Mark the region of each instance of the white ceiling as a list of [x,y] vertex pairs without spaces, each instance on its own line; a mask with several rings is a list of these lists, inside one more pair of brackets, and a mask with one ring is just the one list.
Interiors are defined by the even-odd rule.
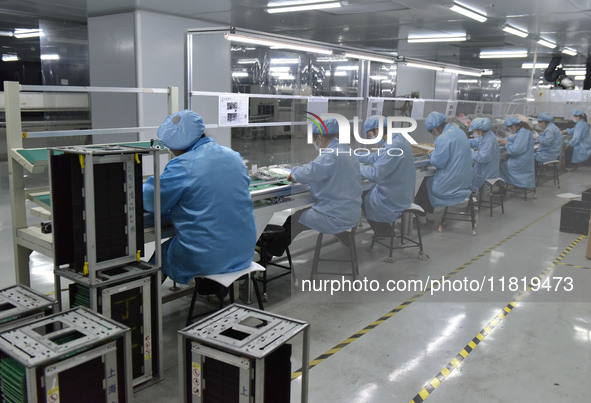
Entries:
[[[494,69],[498,75],[508,76],[527,75],[527,71],[520,69],[522,61],[532,61],[537,39],[541,36],[577,50],[580,54],[575,57],[563,55],[563,64],[584,64],[590,51],[591,25],[591,0],[463,0],[463,2],[486,12],[490,18],[482,24],[449,10],[449,0],[347,0],[347,5],[339,9],[279,14],[267,14],[264,10],[268,0],[85,0],[2,0],[0,4],[0,30],[37,25],[39,19],[54,19],[63,22],[64,27],[70,23],[84,24],[87,17],[139,9],[164,13],[209,21],[224,26],[233,26],[332,43],[389,52],[396,51],[401,55],[471,67]],[[407,44],[407,33],[452,32],[465,31],[470,37],[469,41],[453,44]],[[526,48],[530,53],[528,59],[482,60],[477,57],[479,50],[491,48]],[[530,36],[524,39],[503,32],[500,25],[506,22],[530,31]],[[547,62],[556,51],[538,45],[538,61]],[[0,38],[0,44],[15,46],[16,38]]]

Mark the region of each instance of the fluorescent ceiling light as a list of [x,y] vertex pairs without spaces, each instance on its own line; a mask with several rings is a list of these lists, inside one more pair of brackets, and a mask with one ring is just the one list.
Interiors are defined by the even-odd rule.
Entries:
[[348,75],[346,71],[335,71],[334,76],[346,76]]
[[19,57],[17,55],[13,54],[3,54],[2,57],[2,61],[5,62],[9,62],[18,61],[19,59]]
[[272,76],[279,80],[293,80],[296,78],[288,73],[281,72],[277,72],[275,73],[271,73]]
[[42,29],[30,29],[16,28],[15,27],[13,36],[16,38],[24,38],[39,37],[44,36],[44,33]]
[[266,8],[266,12],[271,14],[275,13],[294,12],[301,11],[318,10],[336,8],[342,7],[340,1],[333,1],[331,2],[317,3],[311,4],[298,5],[283,7],[275,6]]
[[341,66],[337,66],[336,69],[337,70],[353,71],[357,71],[359,68],[359,66],[353,65],[343,65]]
[[495,50],[497,51],[488,50],[490,51],[482,50],[479,56],[481,58],[514,58],[527,57],[527,50]]
[[449,42],[466,41],[469,37],[464,33],[456,33],[454,34],[427,35],[409,35],[407,39],[408,43],[421,43],[444,42]]
[[478,83],[480,81],[476,79],[462,79],[457,81],[459,83],[470,83],[470,84],[474,83]]
[[0,36],[3,36],[10,37],[14,36],[13,32],[11,31],[0,31]]
[[289,1],[272,1],[268,2],[267,7],[273,8],[274,7],[282,7],[300,5],[312,4],[330,2],[335,0],[291,0]]
[[[536,63],[535,65],[535,69],[545,69],[548,67],[548,63]],[[525,62],[527,63],[522,63],[521,69],[532,69],[534,65],[530,62]]]
[[480,22],[484,22],[488,19],[485,13],[484,14],[466,5],[464,5],[458,2],[454,1],[453,5],[450,9],[455,12],[476,20]]
[[585,80],[585,76],[584,75],[582,76],[575,76],[574,79],[576,81],[581,81]]
[[503,31],[517,36],[522,38],[526,38],[528,36],[528,32],[525,30],[515,27],[512,26],[506,23],[503,27]]
[[300,60],[297,58],[274,58],[270,59],[270,64],[299,64]]
[[273,72],[290,72],[291,70],[292,69],[288,66],[272,66],[274,67],[270,67],[270,71]]
[[483,74],[482,73],[481,71],[474,71],[451,67],[444,67],[443,71],[451,73],[455,73],[459,75],[467,75],[472,76],[479,77]]
[[550,41],[542,38],[536,42],[541,45],[552,49],[556,48],[556,43]]
[[492,76],[493,74],[493,70],[483,70],[481,74],[481,76]]
[[257,59],[240,59],[236,62],[239,64],[256,64],[260,61]]
[[377,75],[375,76],[370,76],[369,78],[373,80],[387,80],[388,78],[388,76]]
[[577,55],[577,51],[574,49],[567,47],[566,47],[561,50],[562,53],[572,56],[576,56]]
[[432,65],[419,63],[411,62],[405,62],[406,66],[411,67],[426,69],[439,71],[443,71],[443,67]]
[[501,84],[501,80],[489,80],[488,83],[491,84]]
[[246,72],[232,72],[232,77],[247,77],[250,75]]
[[346,52],[344,56],[357,59],[361,59],[379,62],[384,63],[392,64],[394,63],[394,59],[364,54],[358,53]]
[[565,74],[568,76],[574,76],[584,74],[582,75],[586,74],[586,70],[584,69],[576,69],[572,70],[565,70]]
[[337,56],[333,57],[327,57],[317,58],[316,61],[319,62],[323,63],[328,62],[342,62],[349,61],[349,59],[345,57],[340,57]]
[[247,43],[279,48],[296,50],[320,54],[331,55],[333,50],[324,48],[302,44],[281,41],[263,38],[230,33],[227,33],[223,36],[229,41]]
[[42,54],[40,57],[41,60],[59,60],[60,58],[61,57],[57,54]]

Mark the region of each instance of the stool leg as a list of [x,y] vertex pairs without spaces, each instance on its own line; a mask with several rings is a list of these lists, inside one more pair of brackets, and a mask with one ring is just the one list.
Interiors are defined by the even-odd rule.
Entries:
[[475,221],[475,217],[473,201],[472,197],[470,197],[469,202],[469,206],[471,217],[472,231],[473,235],[476,235],[475,227],[476,225]]
[[556,183],[558,188],[560,188],[559,177],[559,173],[558,166],[556,163],[554,166],[555,177]]
[[438,230],[441,232],[443,231],[443,224],[444,224],[448,209],[448,207],[445,207],[441,222]]
[[191,321],[193,317],[194,307],[196,300],[198,292],[199,285],[201,280],[199,279],[201,278],[195,278],[195,286],[191,301],[187,318],[186,322],[186,326],[190,325]]
[[298,280],[295,273],[293,266],[291,255],[288,246],[286,246],[286,255],[288,259],[289,267],[291,271],[291,272],[292,281],[297,288],[298,285]]
[[[485,184],[483,183],[484,184],[480,187],[479,191],[478,204],[478,208],[480,212],[481,207],[481,203],[483,195],[483,192]],[[492,192],[491,193],[492,195]]]
[[229,288],[229,292],[230,302],[232,305],[235,301],[234,284],[232,283]]
[[320,233],[317,238],[316,246],[312,264],[312,270],[310,276],[310,280],[313,280],[318,268],[319,257],[322,243],[323,234],[321,233]]
[[[494,201],[493,192],[493,187],[494,186],[490,185],[490,204],[490,215],[492,218],[493,214],[493,199]],[[480,211],[480,208],[479,209]]]
[[250,275],[250,276],[255,292],[255,293],[259,307],[259,309],[264,310],[263,303],[261,296],[260,291],[258,287],[258,283],[252,272]]
[[[400,236],[400,244],[403,245],[405,236],[404,237],[404,232],[406,229],[405,213],[404,211],[401,215],[401,219]],[[395,226],[395,222],[393,222],[392,225],[392,240],[394,236]],[[391,248],[392,246],[392,241],[391,243]]]
[[414,213],[415,216],[417,231],[419,246],[420,252],[419,250],[419,255],[422,256],[423,254],[423,247],[421,234],[419,222],[419,218],[417,214],[418,213]]
[[352,264],[352,268],[353,280],[355,280],[357,275],[359,274],[359,270],[358,265],[356,249],[355,235],[354,230],[352,230],[349,235],[351,248],[350,249],[350,256]]

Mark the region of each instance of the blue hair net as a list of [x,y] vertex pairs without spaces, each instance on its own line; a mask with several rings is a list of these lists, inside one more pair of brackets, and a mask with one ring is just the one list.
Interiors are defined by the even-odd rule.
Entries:
[[581,116],[585,114],[586,113],[580,110],[573,110],[572,115],[575,116]]
[[504,123],[505,128],[517,124],[521,124],[522,122],[523,121],[516,117],[510,117],[506,119]]
[[489,131],[491,127],[491,123],[490,119],[486,118],[477,118],[473,120],[472,121],[469,128],[469,132],[471,132],[476,129],[476,130]]
[[[339,128],[337,120],[333,118],[329,118],[331,119],[324,120],[324,123],[328,132],[326,133],[329,134],[338,134],[339,132]],[[313,125],[313,133],[317,134],[321,134],[324,132],[324,128],[321,123],[320,126],[322,129],[322,133],[316,125]]]
[[387,124],[387,119],[382,116],[376,115],[367,118],[364,123],[364,129],[363,133],[367,133],[369,131],[379,127],[380,123],[380,119],[382,121],[382,125],[385,127]]
[[445,123],[446,119],[445,115],[439,112],[434,111],[429,114],[426,118],[424,124],[427,131],[430,131],[440,126]]
[[546,112],[543,112],[538,115],[538,121],[545,122],[551,122],[554,120],[554,116]]
[[205,129],[202,117],[196,113],[190,110],[184,110],[168,116],[158,129],[158,137],[163,144],[170,149],[175,150],[186,150],[196,143],[203,133]]

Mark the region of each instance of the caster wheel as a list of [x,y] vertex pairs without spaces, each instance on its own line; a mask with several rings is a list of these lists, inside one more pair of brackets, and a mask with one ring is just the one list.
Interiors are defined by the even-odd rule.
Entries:
[[263,300],[264,302],[268,302],[268,297],[267,293],[263,293]]
[[386,257],[385,262],[390,263],[394,263],[394,259],[392,258],[387,258]]
[[418,258],[421,260],[426,261],[430,259],[430,257],[426,254],[422,252],[419,252],[419,254]]
[[299,288],[300,283],[298,279],[294,279],[293,284],[296,288]]

